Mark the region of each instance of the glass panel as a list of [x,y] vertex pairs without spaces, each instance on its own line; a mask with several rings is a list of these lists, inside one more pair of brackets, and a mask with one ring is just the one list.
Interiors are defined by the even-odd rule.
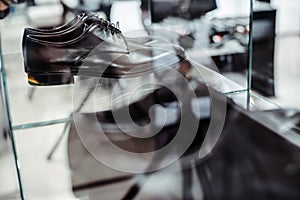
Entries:
[[[96,1],[82,1],[77,5],[73,5],[67,0],[64,6],[58,1],[32,1],[12,7],[10,16],[1,22],[2,56],[7,72],[9,103],[19,157],[24,187],[27,199],[100,199],[119,199],[130,189],[128,196],[137,195],[137,199],[189,199],[194,196],[200,199],[210,197],[233,199],[232,195],[238,199],[247,195],[264,199],[270,192],[293,198],[299,194],[298,187],[286,187],[285,181],[299,180],[297,172],[298,163],[295,155],[299,155],[296,120],[296,111],[268,111],[279,107],[256,93],[248,94],[247,77],[248,63],[253,65],[253,74],[249,71],[248,81],[252,78],[252,88],[267,96],[274,96],[274,64],[275,10],[267,3],[254,1],[253,28],[249,25],[250,0],[154,1],[103,1],[101,5]],[[91,78],[86,76],[83,69],[80,76],[73,85],[36,87],[28,85],[28,78],[25,72],[21,48],[24,27],[46,28],[55,27],[68,21],[83,11],[96,11],[102,10],[97,16],[105,16],[113,21],[120,21],[120,28],[127,38],[115,37],[110,42],[116,45],[119,40],[127,48],[124,52],[134,59],[135,52],[131,48],[146,43],[158,45],[149,52],[143,48],[145,57],[150,55],[157,58],[151,65],[151,72],[124,79]],[[86,60],[80,67],[84,68],[97,61],[109,61],[111,54],[106,57],[100,53],[108,47],[99,45],[91,51]],[[0,189],[0,198],[18,198],[18,192],[10,181],[14,179],[12,171],[5,173],[6,187]],[[6,172],[11,160],[10,153],[5,141],[0,139],[0,162],[6,163],[1,165],[0,172]],[[62,51],[56,49],[48,52],[46,48],[30,48],[32,55],[59,57]],[[44,78],[49,78],[49,68],[40,63],[39,68],[48,72],[37,77],[31,74],[30,79],[31,83],[41,84]],[[102,38],[102,31],[108,29],[116,30],[119,24],[105,24],[103,20],[95,35]],[[248,60],[249,36],[250,31],[253,31],[253,62]],[[147,33],[153,37],[133,43],[129,37],[145,36]],[[162,61],[177,61],[169,65],[160,62],[159,58],[175,51],[176,56],[172,55]],[[226,108],[225,95],[233,100],[239,107],[232,104]],[[167,155],[159,152],[171,143],[173,145]],[[187,59],[182,60],[181,49],[173,44],[179,44],[184,48]],[[55,74],[53,77],[69,80],[69,74]],[[219,128],[206,137],[211,123]],[[66,40],[74,42],[68,37],[59,37],[58,47]],[[218,140],[213,156],[205,157]],[[52,42],[53,38],[48,36],[30,36],[49,40],[47,44]],[[78,49],[74,48],[63,55],[75,55]],[[57,59],[55,68],[61,69],[62,60]],[[288,135],[294,146],[281,139]],[[281,119],[287,120],[288,128],[280,125]],[[1,154],[3,146],[8,155],[8,159]],[[266,130],[264,123],[276,124]],[[175,138],[174,134],[182,126],[182,122],[184,127]],[[220,133],[228,135],[218,141]],[[268,175],[262,179],[260,171]],[[218,91],[207,90],[206,85]],[[72,31],[71,38],[79,35]],[[224,193],[220,192],[219,188],[224,188]],[[156,136],[150,135],[159,130]],[[252,113],[247,111],[266,111]],[[276,172],[269,170],[270,165]],[[159,171],[151,175],[152,170]],[[162,35],[165,40],[158,40]],[[69,115],[74,112],[73,119]],[[256,117],[260,123],[255,122]]]
[[[299,118],[296,110],[278,110],[278,106],[255,92],[250,93],[247,84],[262,95],[274,96],[274,50],[276,10],[267,3],[254,0],[253,30],[249,23],[250,0],[240,0],[164,1],[160,0],[124,1],[102,1],[101,5],[96,1],[81,1],[77,6],[69,1],[32,1],[11,7],[11,15],[1,22],[2,56],[7,72],[9,103],[19,157],[24,187],[27,199],[100,199],[121,199],[131,186],[128,196],[137,195],[137,199],[189,199],[193,196],[202,199],[240,199],[246,196],[263,199],[271,195],[295,199],[299,196],[298,180],[299,152]],[[121,41],[129,57],[136,54],[132,51],[132,37],[149,35],[153,36],[133,44],[139,47],[143,42],[158,45],[149,52],[143,48],[145,55],[159,58],[151,64],[151,72],[132,77],[113,79],[87,77],[82,69],[80,78],[76,79],[74,85],[36,87],[28,85],[21,48],[24,27],[49,28],[65,23],[83,11],[99,11],[98,16],[105,16],[113,21],[120,21],[120,28],[127,38],[115,37],[111,42]],[[0,187],[0,199],[15,198],[19,196],[11,166],[12,155],[6,140],[2,139],[0,129],[0,180],[5,180],[5,187]],[[111,55],[103,56],[103,46],[99,45],[91,51],[86,62],[82,63],[81,68],[87,67],[95,61],[109,60]],[[49,51],[45,48],[31,48],[32,55],[60,57],[61,51]],[[31,74],[30,83],[42,84],[43,78],[48,78],[49,67],[38,66],[48,72],[37,77]],[[119,24],[108,24],[101,21],[101,29],[95,35],[100,38],[103,30],[110,29],[116,30]],[[172,55],[162,61],[177,61],[169,65],[159,62],[166,52],[175,52],[176,56]],[[174,44],[179,44],[184,48],[187,59],[183,60],[179,50]],[[169,144],[173,145],[167,156],[159,151]],[[69,80],[69,73],[56,74],[52,77]],[[75,55],[78,49],[74,48],[65,55]],[[248,59],[248,47],[253,56],[253,61]],[[253,53],[249,41],[253,32]],[[52,41],[53,37],[31,36],[46,39]],[[64,39],[74,42],[68,37],[59,37],[61,43]],[[296,48],[298,40],[296,36],[292,41]],[[59,68],[62,61],[58,59],[55,67]],[[78,36],[73,29],[70,37]],[[253,73],[247,69],[253,63]],[[207,90],[206,85],[218,91]],[[205,158],[213,147],[214,152]],[[162,127],[156,135],[150,135]],[[167,40],[158,40],[162,35]],[[177,131],[183,123],[184,129]],[[232,101],[239,106],[228,103]]]
[[[201,125],[201,129],[206,129],[208,125],[207,117],[214,113],[214,122],[222,127],[225,120],[224,100],[226,95],[243,108],[254,110],[266,110],[278,108],[255,93],[247,94],[247,80],[250,0],[230,0],[224,1],[206,0],[199,4],[195,1],[180,2],[159,0],[160,5],[150,1],[106,1],[98,8],[104,11],[97,16],[106,16],[114,22],[119,20],[121,29],[126,38],[116,37],[111,42],[122,41],[126,48],[128,55],[135,53],[128,50],[132,41],[129,37],[144,36],[148,34],[152,36],[146,43],[154,44],[167,43],[167,47],[151,49],[151,56],[164,56],[164,48],[172,52],[176,49],[176,57],[169,56],[169,61],[182,59],[179,55],[180,48],[172,48],[175,43],[183,46],[187,59],[161,69],[162,63],[153,61],[151,73],[144,73],[140,76],[123,79],[92,78],[85,75],[83,70],[81,76],[75,80],[75,84],[61,86],[29,86],[22,53],[23,27],[47,28],[56,27],[72,19],[82,11],[94,11],[97,1],[88,1],[75,7],[69,3],[63,5],[58,1],[49,2],[35,1],[28,1],[28,7],[24,4],[15,6],[10,16],[1,22],[2,55],[7,72],[8,88],[13,126],[15,127],[16,143],[19,151],[20,163],[25,193],[28,199],[99,199],[99,193],[102,199],[120,199],[134,183],[144,184],[145,176],[132,177],[138,172],[149,171],[165,167],[171,161],[177,160],[165,170],[171,169],[171,173],[160,172],[152,176],[139,199],[153,198],[160,199],[171,197],[189,199],[189,194],[184,194],[192,181],[184,179],[201,172],[186,170],[186,164],[177,159],[183,154],[190,159],[189,152],[185,152],[181,142],[194,142],[193,138],[189,138],[190,134]],[[180,120],[185,121],[184,138],[170,150],[170,155],[150,154],[146,151],[153,152],[168,143]],[[258,21],[253,26],[257,28],[254,37],[262,44],[267,33],[262,33],[258,27],[274,27],[259,15]],[[203,197],[205,181],[193,177],[194,196]],[[61,51],[49,51],[45,48],[37,49],[31,48],[33,54],[59,57]],[[217,89],[216,98],[218,109],[213,110],[206,86]],[[86,57],[97,58],[91,61],[101,61],[103,46],[99,45]],[[152,134],[152,129],[163,125],[167,125],[158,138],[149,136],[144,143],[139,141]],[[255,12],[269,11],[270,7],[263,3],[255,2]],[[118,23],[102,25],[97,37],[104,36],[100,33],[107,28],[118,28]],[[131,159],[116,151],[120,149],[135,154]],[[196,143],[204,141],[201,130],[195,130],[197,134]],[[137,141],[124,134],[128,129],[131,135],[139,134]],[[188,110],[184,117],[178,116],[181,106]],[[181,94],[181,102],[173,100],[174,94]],[[75,54],[78,49],[74,48],[67,52],[66,56]],[[41,77],[49,75],[47,66],[41,64],[40,68],[48,72]],[[204,155],[200,153],[191,157],[197,161]],[[87,61],[82,63],[83,69],[91,63]],[[165,35],[165,40],[151,39]],[[31,77],[31,83],[42,83]],[[119,149],[110,148],[111,143],[115,144]],[[253,69],[259,75],[259,66]],[[113,114],[120,112],[121,119]],[[156,163],[156,156],[163,163]],[[174,91],[165,91],[163,86]],[[126,108],[131,108],[130,113],[126,113]],[[76,112],[71,121],[71,112]],[[170,13],[159,8],[170,9]],[[56,68],[61,67],[58,59]],[[146,40],[139,40],[138,46]],[[205,156],[209,149],[204,149]],[[44,36],[33,36],[40,39]],[[131,121],[137,122],[132,126]],[[71,37],[77,34],[72,32]],[[78,50],[90,50],[83,48]]]
[[251,108],[249,109],[252,111],[262,111],[276,109],[282,108],[280,106],[259,94],[252,92],[250,96],[250,108],[248,105],[248,95],[246,91],[244,91],[244,92],[228,94],[227,96],[233,100],[236,104],[245,109]]
[[[12,143],[10,135],[9,137],[10,131],[9,120],[6,114],[6,105],[4,102],[4,98],[3,94],[4,94],[2,81],[3,81],[1,73],[0,76],[0,114],[1,112],[0,119],[0,183],[1,187],[0,188],[0,199],[20,199],[20,195],[18,182],[14,157],[14,152],[12,149]],[[1,63],[0,66],[1,69]]]
[[45,127],[22,130],[15,131],[16,141],[17,147],[19,151],[19,158],[21,169],[23,187],[26,195],[26,199],[70,199],[75,199],[71,192],[70,172],[69,171],[66,148],[66,137],[63,138],[63,141],[53,156],[52,160],[48,160],[47,157],[55,141],[62,132],[64,124],[54,125]]
[[13,151],[11,147],[11,141],[9,137],[2,131],[0,137],[0,178],[1,182],[0,193],[0,199],[20,199],[20,195],[18,181],[16,173],[16,170],[14,158]]
[[[16,150],[14,144],[14,139],[11,128],[9,112],[8,113],[7,97],[5,85],[6,81],[5,73],[2,63],[3,65],[1,54],[0,56],[0,114],[0,172],[0,178],[1,182],[0,195],[0,199],[20,199],[21,195],[20,191],[21,183],[17,174],[19,169],[17,165],[17,159]],[[0,49],[0,55],[1,53],[1,47]],[[1,37],[0,40],[1,42]]]

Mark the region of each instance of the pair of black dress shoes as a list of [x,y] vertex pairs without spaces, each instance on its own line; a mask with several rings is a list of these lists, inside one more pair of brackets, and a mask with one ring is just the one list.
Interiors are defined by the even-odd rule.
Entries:
[[25,70],[28,75],[29,83],[33,85],[57,85],[69,83],[73,75],[80,75],[111,78],[130,77],[153,71],[153,63],[155,62],[156,68],[169,66],[177,63],[181,60],[185,58],[185,53],[183,48],[170,42],[164,38],[148,36],[133,38],[128,38],[124,36],[116,25],[91,13],[87,13],[79,15],[70,22],[62,26],[49,30],[25,28],[23,38],[23,54]]

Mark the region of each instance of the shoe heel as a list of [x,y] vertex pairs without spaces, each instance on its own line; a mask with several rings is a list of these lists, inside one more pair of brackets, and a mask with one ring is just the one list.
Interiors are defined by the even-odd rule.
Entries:
[[72,75],[73,74],[68,73],[54,74],[48,74],[32,73],[28,73],[28,82],[30,85],[37,86],[46,86],[61,85],[70,84],[74,83],[74,79]]

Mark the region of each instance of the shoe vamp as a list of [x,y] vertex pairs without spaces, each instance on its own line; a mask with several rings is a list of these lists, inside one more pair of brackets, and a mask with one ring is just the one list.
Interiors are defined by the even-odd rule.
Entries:
[[83,63],[84,66],[89,68],[91,67],[100,68],[104,69],[108,67],[112,67],[122,69],[123,71],[127,71],[138,72],[150,70],[154,67],[168,67],[177,63],[180,61],[180,56],[184,55],[184,51],[177,46],[171,45],[161,45],[150,46],[140,45],[130,45],[129,53],[116,50],[117,51],[107,48],[102,48],[95,50],[87,56]]
[[177,58],[185,58],[185,51],[181,46],[171,43],[168,41],[164,40],[164,38],[155,37],[151,37],[146,43],[140,43],[133,41],[135,40],[128,41],[128,46],[129,54],[122,56],[122,62],[129,63],[127,64],[134,63],[143,63],[151,61],[155,62],[157,64],[164,65],[168,65],[177,63],[180,60]]
[[179,58],[177,53],[173,48],[169,48],[171,46],[166,47],[158,46],[154,48],[153,46],[149,46],[149,47],[138,48],[134,49],[130,48],[129,50],[129,54],[125,54],[115,58],[113,62],[116,65],[120,67],[130,68],[134,67],[137,68],[142,67],[145,65],[149,64],[157,66],[169,66],[175,64],[179,62]]
[[[98,44],[93,51],[97,51],[99,52],[103,51],[112,52],[123,52],[128,50],[129,49],[134,50],[138,49],[153,48],[163,48],[158,46],[167,45],[174,45],[164,38],[163,37],[149,36],[140,37],[134,38],[111,37],[102,36],[103,41]],[[169,47],[164,47],[169,49],[171,48]]]
[[153,36],[147,35],[149,36],[145,36],[133,38],[126,38],[126,39],[128,43],[129,44],[133,43],[134,45],[134,43],[138,44],[149,45],[157,43],[165,43],[170,42],[165,38],[157,36]]

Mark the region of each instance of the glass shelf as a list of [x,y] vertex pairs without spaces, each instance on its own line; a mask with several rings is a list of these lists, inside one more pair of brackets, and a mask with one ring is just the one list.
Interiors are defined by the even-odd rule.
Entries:
[[[253,111],[263,111],[276,109],[280,109],[280,106],[273,102],[272,102],[261,95],[252,91],[250,97],[250,110]],[[245,109],[249,109],[248,99],[248,95],[247,91],[242,91],[238,92],[228,93],[227,96],[233,100],[236,104]]]
[[[60,86],[52,86],[38,87],[30,86],[27,82],[27,76],[24,69],[21,47],[23,28],[31,25],[25,11],[19,15],[11,15],[8,19],[1,21],[1,43],[2,47],[1,58],[3,65],[6,71],[4,84],[7,93],[3,96],[9,101],[7,106],[12,134],[17,139],[11,143],[17,146],[14,153],[17,170],[21,166],[21,177],[19,177],[19,182],[21,190],[19,195],[23,198],[23,188],[28,199],[41,199],[41,197],[47,196],[51,199],[75,199],[71,191],[70,174],[72,173],[68,165],[66,156],[67,142],[63,136],[67,133],[66,127],[70,124],[72,113],[79,110],[83,112],[93,112],[101,110],[109,109],[112,105],[105,104],[107,98],[112,97],[113,91],[107,85],[107,83],[112,84],[120,89],[125,86],[125,90],[130,91],[134,91],[141,83],[149,81],[153,76],[149,75],[135,80],[131,80],[131,85],[121,80],[117,80],[110,82],[106,79],[95,79],[77,78],[75,84]],[[227,59],[231,59],[233,54],[242,54],[246,52],[247,47],[236,43],[230,44],[220,49],[209,49],[196,41],[194,47],[186,51],[188,58],[194,66],[191,75],[221,93],[226,95],[239,105],[245,109],[249,108],[249,88],[247,88],[247,78],[245,74],[247,66],[241,66],[243,72],[238,74],[227,76],[214,62],[211,57],[222,56]],[[266,100],[256,93],[251,93],[250,98],[250,110],[265,110],[278,108],[278,106]],[[49,152],[57,137],[64,141],[63,145],[58,147],[58,151],[52,160],[47,160]],[[150,87],[145,89],[133,98],[139,99],[150,93],[155,89]],[[114,13],[112,18],[124,20],[122,27],[136,18],[117,17]],[[194,20],[191,25],[192,28],[203,27],[198,25],[205,25],[206,21],[198,20]],[[95,88],[89,87],[89,81],[96,83],[102,83]],[[132,1],[135,8],[139,8],[138,2]],[[118,11],[119,5],[114,7],[116,13],[125,13]],[[56,177],[64,179],[58,183]],[[126,30],[125,33],[132,33],[132,30]],[[82,86],[79,84],[87,82],[87,84]],[[55,196],[58,192],[63,196]],[[122,4],[121,0],[114,3]],[[49,179],[48,174],[54,175]],[[204,37],[197,34],[197,38]],[[141,19],[138,17],[139,25]],[[13,29],[13,35],[11,29]]]

